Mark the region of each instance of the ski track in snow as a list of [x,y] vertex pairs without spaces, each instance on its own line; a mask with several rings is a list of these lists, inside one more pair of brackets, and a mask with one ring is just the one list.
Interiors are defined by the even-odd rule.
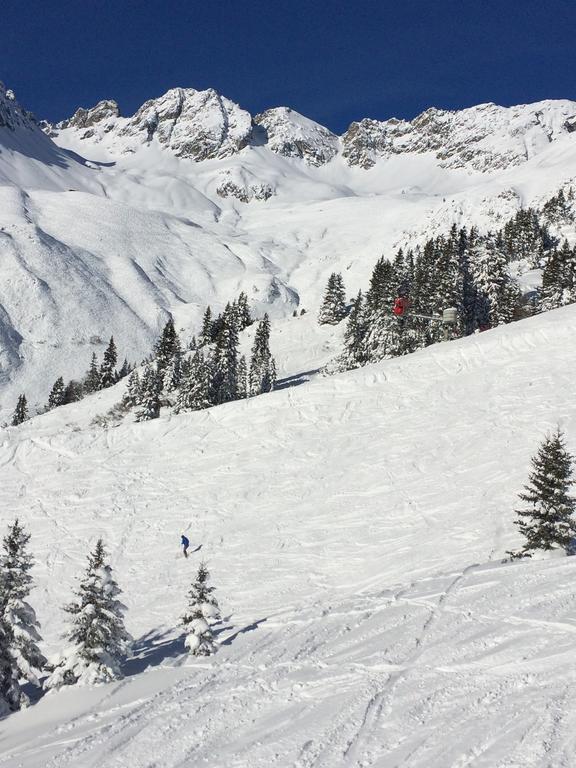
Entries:
[[[32,595],[50,651],[58,650],[61,610],[97,536],[104,537],[128,610],[128,628],[138,641],[124,681],[91,689],[63,690],[0,723],[0,766],[31,768],[171,768],[206,765],[212,768],[334,768],[468,768],[562,768],[575,765],[576,727],[574,642],[576,630],[576,557],[502,564],[505,550],[518,544],[513,523],[516,494],[526,479],[529,458],[545,431],[560,422],[572,444],[576,433],[576,412],[572,407],[576,312],[569,308],[525,322],[353,372],[208,411],[104,430],[87,426],[100,398],[118,398],[112,391],[50,413],[3,435],[0,445],[0,504],[6,521],[18,514],[32,530],[38,587]],[[208,660],[185,656],[176,626],[199,557],[206,558],[225,618],[219,628],[220,651]],[[184,561],[177,546],[182,531],[202,550]]]

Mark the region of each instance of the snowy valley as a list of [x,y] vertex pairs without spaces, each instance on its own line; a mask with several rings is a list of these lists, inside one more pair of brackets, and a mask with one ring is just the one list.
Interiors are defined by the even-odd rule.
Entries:
[[[41,695],[28,685],[33,704],[0,721],[0,767],[169,768],[206,765],[212,768],[363,768],[574,767],[576,740],[574,636],[576,629],[575,559],[558,550],[527,560],[508,561],[506,551],[521,546],[514,513],[537,445],[559,425],[576,452],[574,385],[576,306],[566,306],[523,319],[352,370],[321,374],[343,352],[345,323],[318,325],[318,312],[329,275],[341,273],[348,299],[367,289],[375,262],[449,233],[452,226],[496,231],[529,206],[537,210],[576,181],[576,101],[551,101],[511,108],[483,105],[456,113],[430,109],[413,121],[360,119],[342,137],[283,106],[253,116],[217,92],[175,88],[127,117],[109,100],[56,125],[38,124],[3,87],[0,91],[0,406],[7,422],[22,391],[32,411],[41,411],[55,377],[80,378],[114,335],[120,356],[140,364],[171,317],[185,345],[198,335],[207,305],[219,313],[244,291],[256,320],[268,313],[278,380],[276,391],[188,413],[163,406],[158,418],[136,424],[132,413],[105,426],[101,420],[126,394],[127,380],[3,429],[0,438],[0,499],[5,527],[17,516],[31,534],[36,588],[31,592],[48,658],[62,649],[63,610],[97,538],[103,538],[126,606],[126,625],[135,640],[119,681],[93,686],[69,686]],[[202,559],[207,562],[223,619],[215,625],[217,652],[204,658],[187,654],[179,621],[186,606],[186,593]],[[541,266],[517,258],[509,269],[528,298],[541,286]],[[576,245],[576,227],[570,217],[548,222],[552,237]],[[240,332],[240,349],[248,355],[257,331],[255,324]],[[177,547],[182,532],[192,541],[188,560]]]

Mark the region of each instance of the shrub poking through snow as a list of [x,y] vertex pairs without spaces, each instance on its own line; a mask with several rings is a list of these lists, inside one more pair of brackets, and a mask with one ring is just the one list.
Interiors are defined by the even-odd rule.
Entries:
[[186,632],[185,645],[192,655],[205,656],[213,654],[217,648],[213,635],[211,625],[221,618],[217,601],[213,594],[215,588],[208,585],[209,573],[205,564],[201,563],[195,580],[188,594],[188,608],[181,620]]
[[106,552],[101,538],[88,558],[88,566],[76,593],[76,600],[65,607],[65,611],[72,617],[70,627],[66,635],[69,645],[43,686],[48,689],[57,689],[65,685],[105,683],[122,677],[121,664],[132,639],[125,629],[123,616],[126,608],[118,599],[120,590],[112,576],[112,568],[105,563]]

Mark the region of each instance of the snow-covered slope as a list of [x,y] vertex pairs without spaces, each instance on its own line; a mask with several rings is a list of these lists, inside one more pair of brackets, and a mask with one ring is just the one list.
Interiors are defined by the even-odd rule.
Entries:
[[412,121],[359,121],[340,138],[297,112],[279,106],[255,117],[214,91],[177,88],[144,104],[132,117],[123,117],[115,101],[104,101],[43,132],[7,90],[0,91],[0,251],[4,271],[0,294],[0,417],[11,413],[19,393],[24,391],[33,407],[44,403],[53,380],[83,375],[94,350],[99,356],[112,333],[122,355],[139,361],[146,353],[169,314],[188,338],[194,333],[207,303],[217,311],[244,289],[257,314],[267,310],[275,318],[290,316],[295,308],[316,312],[328,275],[341,270],[350,296],[366,286],[372,266],[382,254],[391,255],[397,247],[447,231],[451,224],[498,227],[521,206],[544,201],[576,176],[575,102],[553,101],[511,108],[484,105],[459,112],[428,111]]
[[[103,535],[130,610],[127,623],[139,641],[123,682],[89,690],[63,690],[3,722],[0,765],[33,768],[72,766],[108,768],[192,765],[270,767],[404,766],[408,768],[572,766],[575,746],[575,557],[500,564],[505,550],[519,543],[513,523],[516,494],[526,479],[531,454],[546,431],[560,424],[576,450],[576,411],[573,404],[576,310],[571,307],[476,336],[431,347],[414,355],[206,411],[108,430],[78,428],[95,398],[61,408],[4,433],[0,447],[0,504],[11,516],[17,515],[32,529],[39,587],[34,594],[49,651],[59,648],[60,613],[91,543]],[[187,659],[175,626],[199,555],[207,559],[224,613],[218,654],[208,659]],[[203,549],[186,562],[177,551],[182,530]],[[296,317],[284,330],[298,339],[301,319]],[[113,401],[120,393],[108,390],[95,396]]]

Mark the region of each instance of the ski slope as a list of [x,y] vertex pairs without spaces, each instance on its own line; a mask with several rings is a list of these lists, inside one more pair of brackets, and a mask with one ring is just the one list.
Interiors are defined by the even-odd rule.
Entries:
[[[91,415],[121,396],[118,387],[2,432],[0,447],[0,500],[4,524],[18,514],[32,530],[38,588],[33,593],[48,651],[58,650],[61,612],[90,547],[102,535],[129,609],[126,622],[137,642],[123,682],[51,694],[0,724],[0,766],[27,768],[170,768],[207,765],[211,768],[361,768],[573,767],[576,750],[576,658],[576,558],[555,557],[503,564],[504,551],[521,543],[513,525],[516,496],[526,479],[530,458],[545,433],[559,424],[566,431],[569,449],[576,450],[574,391],[576,307],[569,307],[483,334],[434,346],[413,355],[200,412],[104,430],[90,425]],[[200,557],[207,559],[223,614],[217,655],[206,659],[187,658],[176,624],[184,607],[186,591]],[[182,532],[203,549],[184,561],[177,547]],[[296,338],[305,318],[293,320]]]

